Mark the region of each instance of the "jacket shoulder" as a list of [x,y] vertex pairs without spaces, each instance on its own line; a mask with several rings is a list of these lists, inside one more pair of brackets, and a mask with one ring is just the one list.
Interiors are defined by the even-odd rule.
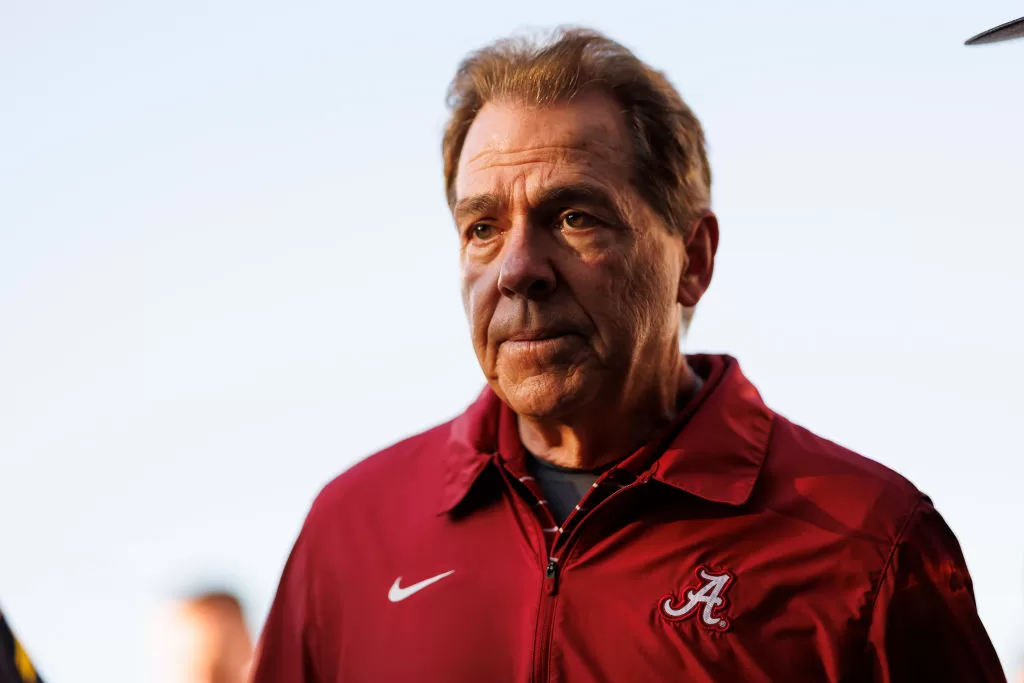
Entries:
[[321,489],[310,510],[308,522],[324,517],[336,518],[339,513],[356,508],[365,511],[401,502],[403,508],[409,508],[418,501],[437,500],[441,484],[443,455],[447,447],[451,426],[451,420],[404,439],[368,456],[337,476]]
[[776,414],[764,470],[767,504],[802,516],[812,523],[860,536],[867,535],[886,545],[893,542],[920,503],[929,500],[915,485],[896,472],[880,463],[822,437]]

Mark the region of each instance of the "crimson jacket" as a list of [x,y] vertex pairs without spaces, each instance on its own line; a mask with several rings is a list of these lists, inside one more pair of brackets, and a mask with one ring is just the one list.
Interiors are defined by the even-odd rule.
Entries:
[[972,583],[957,541],[928,498],[887,468],[814,435],[769,410],[732,358],[695,355],[689,360],[706,384],[671,428],[602,476],[561,529],[555,525],[534,482],[527,475],[513,413],[488,390],[459,418],[377,453],[334,480],[319,495],[293,548],[261,638],[254,670],[255,683],[548,682],[564,683],[674,681],[985,682],[1006,680],[976,610]]

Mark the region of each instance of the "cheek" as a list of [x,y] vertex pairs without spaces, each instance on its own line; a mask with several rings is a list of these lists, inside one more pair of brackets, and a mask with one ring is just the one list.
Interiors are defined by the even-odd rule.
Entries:
[[674,329],[678,323],[674,321],[673,314],[677,309],[679,271],[676,266],[671,245],[656,243],[638,257],[629,280],[631,286],[627,288],[638,317],[638,332],[659,337]]
[[610,332],[628,336],[634,341],[639,337],[643,337],[670,312],[675,299],[670,275],[666,266],[664,254],[648,248],[634,249],[616,259],[609,259],[599,264],[594,264],[600,271],[591,273],[591,301],[601,313],[603,326]]
[[461,290],[464,310],[468,321],[473,344],[482,360],[487,342],[487,331],[497,303],[497,289],[486,268],[471,264],[463,264],[461,271]]
[[621,349],[630,344],[637,324],[636,307],[633,302],[636,298],[632,292],[631,269],[623,258],[612,258],[607,255],[601,258],[582,260],[563,266],[562,271],[571,287],[573,297],[594,325],[604,354],[610,353],[612,349]]

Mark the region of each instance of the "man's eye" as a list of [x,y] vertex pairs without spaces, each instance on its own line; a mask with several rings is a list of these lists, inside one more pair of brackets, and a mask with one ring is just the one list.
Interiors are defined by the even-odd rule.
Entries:
[[575,211],[562,214],[561,221],[563,226],[573,229],[584,229],[593,227],[598,224],[598,220],[594,217],[586,213]]
[[486,241],[491,239],[496,236],[497,231],[495,227],[488,224],[478,223],[471,226],[470,233],[472,238],[479,241]]

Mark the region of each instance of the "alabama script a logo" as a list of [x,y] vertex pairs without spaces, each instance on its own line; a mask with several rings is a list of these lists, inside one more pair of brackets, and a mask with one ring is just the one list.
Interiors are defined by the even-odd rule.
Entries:
[[696,615],[700,624],[705,628],[716,631],[726,631],[729,627],[729,622],[721,613],[726,604],[725,592],[735,577],[727,571],[714,573],[703,565],[696,569],[697,585],[684,590],[680,600],[671,594],[660,601],[660,610],[667,619],[677,621]]

